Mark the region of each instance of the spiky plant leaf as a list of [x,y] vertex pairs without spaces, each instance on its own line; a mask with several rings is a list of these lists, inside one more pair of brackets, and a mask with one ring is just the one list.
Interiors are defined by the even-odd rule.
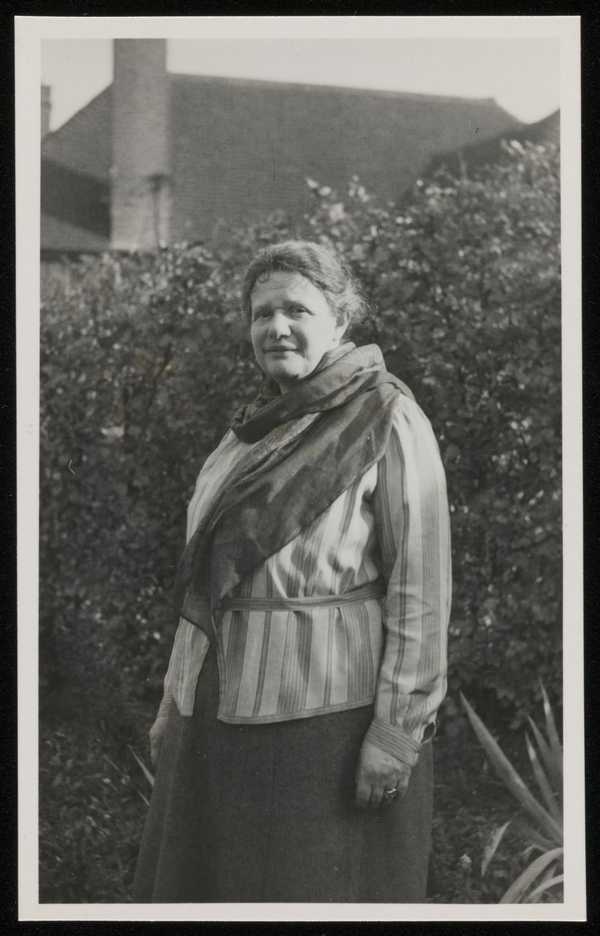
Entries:
[[154,783],[154,778],[152,774],[144,763],[132,747],[128,745],[129,749],[142,771],[144,775],[151,787],[153,787]]
[[557,769],[562,773],[563,753],[562,746],[558,734],[551,706],[543,683],[540,684],[542,695],[545,719],[546,719],[546,731],[552,755],[557,765]]
[[123,770],[113,761],[104,753],[103,758],[122,778],[126,776]]
[[524,848],[520,854],[523,859],[527,859],[535,852],[542,852],[547,850],[534,843],[531,843]]
[[498,847],[507,829],[510,824],[510,820],[501,826],[495,829],[492,833],[484,849],[481,866],[481,876],[484,877],[488,867],[497,850]]
[[539,902],[539,898],[544,892],[557,885],[564,883],[564,874],[560,874],[547,879],[532,891],[527,898],[528,902]]
[[562,814],[554,796],[547,778],[528,734],[526,732],[525,737],[528,754],[532,765],[533,773],[545,803],[548,810],[559,825],[562,826]]
[[548,743],[534,720],[528,715],[528,720],[530,725],[536,742],[544,763],[548,777],[552,784],[555,792],[560,796],[562,795],[563,778],[562,763],[562,758],[558,766]]
[[[544,873],[539,877],[535,884],[535,887],[541,887],[556,874],[559,869],[556,863],[551,863]],[[531,891],[530,891],[525,899],[529,901],[530,899]]]
[[516,903],[521,902],[526,893],[545,870],[560,859],[563,853],[562,847],[553,849],[543,854],[534,860],[517,878],[506,891],[500,901],[502,903]]
[[483,723],[461,692],[461,699],[472,727],[489,757],[491,762],[499,776],[507,788],[539,826],[545,835],[549,837],[554,844],[562,843],[562,830],[556,821],[536,799],[531,793],[518,773]]
[[548,851],[557,844],[543,835],[536,829],[527,822],[519,818],[514,822],[523,840],[527,841],[539,851]]

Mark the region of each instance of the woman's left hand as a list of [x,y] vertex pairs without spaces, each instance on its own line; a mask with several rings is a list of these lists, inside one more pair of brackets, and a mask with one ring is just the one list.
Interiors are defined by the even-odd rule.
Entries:
[[[364,741],[361,749],[356,776],[356,804],[363,808],[377,808],[383,805],[391,803],[405,795],[410,778],[412,768],[368,742]],[[397,794],[391,795],[385,795],[385,791],[390,791],[395,789],[399,790]]]

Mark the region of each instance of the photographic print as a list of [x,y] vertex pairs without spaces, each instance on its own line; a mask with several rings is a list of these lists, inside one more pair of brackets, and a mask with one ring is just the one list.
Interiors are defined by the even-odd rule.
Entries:
[[579,150],[578,21],[577,17],[139,18],[133,20],[20,17],[16,21],[19,398],[20,738],[21,813],[20,912],[24,919],[581,919],[585,918],[581,657],[579,405]]

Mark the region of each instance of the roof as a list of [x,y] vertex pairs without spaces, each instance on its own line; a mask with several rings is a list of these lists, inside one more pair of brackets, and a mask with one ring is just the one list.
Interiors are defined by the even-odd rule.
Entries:
[[352,175],[357,174],[365,186],[384,200],[393,200],[409,187],[435,152],[471,142],[478,132],[484,139],[518,123],[491,99],[470,99],[361,89],[172,74],[173,236],[177,239],[208,235],[221,218],[232,224],[254,219],[259,211],[282,209],[296,218],[311,209],[311,197],[305,181],[308,176],[343,193]]
[[[368,94],[383,99],[412,100],[420,103],[429,102],[438,102],[445,103],[470,101],[493,106],[502,110],[492,97],[467,97],[455,95],[443,95],[414,92],[408,92],[392,89],[367,88],[360,86],[297,82],[215,75],[205,75],[194,73],[169,73],[170,78],[178,82],[186,81],[203,84],[214,84],[222,87],[229,86],[239,89],[254,89],[264,91],[271,90],[277,92],[296,91],[308,93],[312,95],[322,93],[334,93],[338,95],[358,96],[363,98]],[[514,122],[514,117],[503,111],[508,118]]]
[[527,142],[540,144],[551,143],[560,144],[560,111],[556,110],[540,120],[530,123],[522,124],[493,136],[487,140],[464,146],[451,151],[446,151],[435,155],[427,168],[427,174],[442,166],[454,172],[461,171],[462,167],[473,167],[498,161],[502,157],[503,151],[502,146],[503,142],[514,140],[523,143]]
[[[194,239],[208,236],[220,219],[235,223],[251,220],[260,212],[280,208],[297,217],[311,206],[305,180],[307,176],[342,190],[353,174],[384,200],[397,198],[413,181],[436,152],[454,150],[520,125],[491,98],[466,98],[358,88],[169,73],[171,92],[172,239]],[[45,225],[41,245],[46,249],[73,249],[73,234],[79,227],[86,232],[85,241],[105,244],[109,236],[110,175],[112,155],[112,85],[42,141],[42,163],[48,167],[42,187],[42,209],[58,223]],[[57,187],[60,168],[71,175]]]

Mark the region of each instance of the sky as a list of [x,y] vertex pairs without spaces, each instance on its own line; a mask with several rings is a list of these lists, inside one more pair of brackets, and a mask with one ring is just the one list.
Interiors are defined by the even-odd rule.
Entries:
[[[559,107],[559,41],[551,38],[478,39],[326,38],[168,39],[167,68],[172,72],[336,85],[469,97],[492,97],[511,114],[525,122],[538,120]],[[42,41],[42,82],[51,86],[52,102],[51,129],[56,129],[111,82],[112,70],[112,43],[110,39],[47,39]]]

